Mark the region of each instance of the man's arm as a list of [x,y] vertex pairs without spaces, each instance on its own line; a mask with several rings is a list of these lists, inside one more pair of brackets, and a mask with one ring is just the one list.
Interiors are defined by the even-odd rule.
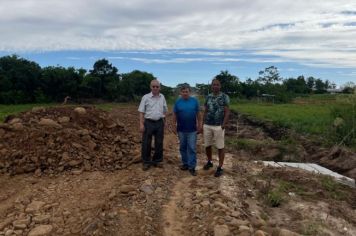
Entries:
[[144,127],[144,113],[140,112],[139,115],[139,119],[140,125],[139,123],[140,127],[138,128],[140,128],[140,132],[142,132],[143,133],[145,128]]
[[201,119],[200,127],[202,134],[203,132],[203,125],[207,112],[207,107],[208,106],[204,105],[203,116],[202,114]]
[[223,128],[224,130],[229,119],[230,111],[229,107],[228,106],[224,106],[224,118],[222,126],[222,130]]
[[172,132],[176,134],[177,132],[177,119],[176,114],[174,111],[173,114],[172,119],[173,123]]
[[202,133],[202,123],[200,111],[198,111],[196,117],[197,121],[198,133]]

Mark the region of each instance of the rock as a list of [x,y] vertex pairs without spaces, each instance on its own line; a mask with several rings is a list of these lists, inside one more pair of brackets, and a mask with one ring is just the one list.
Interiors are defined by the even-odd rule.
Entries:
[[143,184],[140,188],[141,191],[145,192],[145,193],[150,195],[151,194],[154,192],[154,187],[153,189],[152,185],[147,184]]
[[72,167],[75,167],[79,165],[84,161],[82,160],[72,160],[68,162],[68,165]]
[[132,185],[121,185],[119,191],[122,193],[128,193],[136,190],[136,187]]
[[19,118],[15,118],[11,119],[8,123],[11,125],[18,123],[21,123],[23,121]]
[[96,149],[97,145],[96,143],[91,140],[89,140],[88,145],[89,149],[92,151],[94,151]]
[[230,231],[227,225],[216,225],[214,228],[214,236],[226,236],[230,235]]
[[34,213],[39,211],[45,204],[45,202],[39,201],[34,201],[30,203],[25,210],[26,213]]
[[210,205],[210,204],[209,200],[205,200],[199,204],[203,207],[209,207]]
[[59,129],[63,127],[55,121],[51,119],[43,118],[41,118],[39,122],[40,125],[45,126],[57,128],[59,128]]
[[44,112],[46,110],[45,107],[39,106],[41,107],[34,107],[32,108],[32,112]]
[[50,235],[53,229],[53,226],[51,225],[40,225],[36,227],[29,232],[28,236],[41,236]]
[[48,223],[50,218],[50,215],[39,215],[32,218],[33,223],[34,222],[38,224]]
[[87,113],[85,108],[81,107],[76,107],[74,110],[75,113],[79,115],[85,115]]
[[10,229],[5,232],[5,236],[9,236],[13,235],[14,231]]
[[31,222],[31,218],[29,217],[21,219],[19,219],[14,221],[13,224],[14,228],[17,229],[26,229],[27,227]]
[[265,226],[266,224],[266,222],[262,219],[255,217],[251,217],[250,220],[251,223],[254,228],[260,228],[261,226]]
[[264,231],[260,230],[257,230],[254,234],[254,236],[265,236],[266,235]]
[[300,234],[296,233],[286,229],[279,229],[278,236],[300,236]]
[[14,218],[12,217],[8,217],[1,222],[0,223],[0,231],[1,231],[6,227],[13,222]]
[[64,117],[59,117],[58,120],[59,123],[63,124],[64,123],[68,123],[70,120],[70,118],[66,116],[62,116]]
[[229,210],[230,208],[226,205],[223,203],[219,201],[215,201],[214,204],[216,207],[221,208],[225,210]]
[[239,232],[247,231],[250,232],[250,227],[244,225],[240,225],[239,228]]
[[82,174],[83,170],[81,169],[75,169],[70,172],[74,175],[78,175]]
[[0,137],[4,135],[5,134],[5,130],[0,128]]
[[18,236],[23,235],[23,230],[21,229],[17,229],[19,230],[14,230],[14,234],[16,235],[20,235]]
[[12,128],[17,131],[20,131],[24,129],[24,127],[22,123],[16,123],[12,125]]

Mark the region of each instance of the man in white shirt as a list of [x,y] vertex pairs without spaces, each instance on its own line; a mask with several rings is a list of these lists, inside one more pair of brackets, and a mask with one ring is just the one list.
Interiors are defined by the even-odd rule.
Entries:
[[[160,93],[160,84],[158,80],[152,80],[150,84],[151,92],[143,96],[140,104],[138,109],[139,113],[140,121],[140,131],[143,135],[142,136],[142,145],[141,154],[143,162],[143,170],[148,170],[151,165],[158,166],[163,159],[163,142],[164,134],[165,116],[168,110],[167,104],[164,95]],[[153,135],[155,139],[154,155],[151,159],[151,145]]]

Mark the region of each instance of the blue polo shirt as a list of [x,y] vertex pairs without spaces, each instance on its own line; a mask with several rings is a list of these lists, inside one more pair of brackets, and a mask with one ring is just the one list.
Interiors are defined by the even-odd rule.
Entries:
[[197,99],[193,97],[190,97],[186,100],[180,97],[175,103],[174,108],[174,112],[176,116],[177,120],[177,131],[180,132],[193,132],[197,131],[196,122],[197,124],[197,115],[199,111],[199,103]]

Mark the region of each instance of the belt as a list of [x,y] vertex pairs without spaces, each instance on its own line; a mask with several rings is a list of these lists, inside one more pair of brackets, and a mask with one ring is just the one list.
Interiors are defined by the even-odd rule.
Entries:
[[159,120],[147,119],[148,118],[144,119],[151,122],[158,122],[163,120],[163,118],[157,119]]

